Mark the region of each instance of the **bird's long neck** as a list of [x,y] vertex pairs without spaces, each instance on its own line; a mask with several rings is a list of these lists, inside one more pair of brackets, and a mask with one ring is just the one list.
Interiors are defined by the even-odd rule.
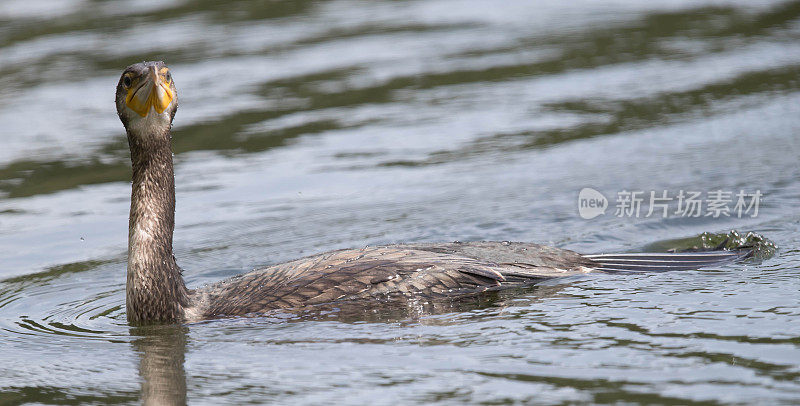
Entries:
[[132,163],[133,175],[129,229],[128,264],[126,292],[127,319],[132,323],[155,322],[176,322],[181,320],[184,308],[188,303],[188,292],[173,255],[172,245],[174,225],[175,199],[174,176],[170,135],[168,129],[162,132],[156,131],[150,134],[128,135]]

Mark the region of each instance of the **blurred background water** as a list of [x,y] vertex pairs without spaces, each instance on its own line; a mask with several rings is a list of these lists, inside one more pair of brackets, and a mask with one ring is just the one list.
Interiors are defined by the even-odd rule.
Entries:
[[[155,403],[488,403],[800,403],[800,147],[800,2],[703,0],[529,1],[173,1],[5,0],[0,9],[0,404]],[[354,315],[333,314],[229,320],[179,327],[130,328],[124,318],[124,292],[130,168],[125,134],[114,110],[114,88],[123,68],[140,60],[163,60],[172,68],[181,101],[174,128],[177,194],[175,253],[191,288],[265,265],[331,249],[407,241],[529,240],[585,252],[637,251],[701,244],[701,233],[759,232],[779,247],[772,258],[696,272],[575,278],[438,309]],[[763,192],[757,217],[614,216],[613,197],[625,189],[676,193],[680,190]],[[606,214],[586,221],[577,214],[577,194],[584,186],[599,190],[612,201]]]

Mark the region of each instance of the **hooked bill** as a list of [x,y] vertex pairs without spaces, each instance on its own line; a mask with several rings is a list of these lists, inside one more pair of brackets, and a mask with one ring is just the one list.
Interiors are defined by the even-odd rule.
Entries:
[[149,113],[151,106],[155,109],[158,114],[162,114],[172,102],[174,96],[169,83],[165,75],[168,71],[168,68],[162,68],[160,73],[157,71],[155,66],[150,66],[147,74],[135,81],[128,90],[125,101],[127,106],[141,116],[144,117]]

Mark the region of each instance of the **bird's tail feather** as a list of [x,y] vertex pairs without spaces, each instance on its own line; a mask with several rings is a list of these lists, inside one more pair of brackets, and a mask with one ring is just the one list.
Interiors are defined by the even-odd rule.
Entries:
[[610,273],[627,272],[658,272],[682,270],[693,270],[730,263],[747,258],[753,254],[753,249],[749,247],[741,247],[733,250],[723,250],[692,252],[662,253],[632,253],[584,255],[588,258],[600,264],[597,270]]

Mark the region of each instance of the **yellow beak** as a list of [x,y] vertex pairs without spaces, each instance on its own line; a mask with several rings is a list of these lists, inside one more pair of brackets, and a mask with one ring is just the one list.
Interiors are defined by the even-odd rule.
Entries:
[[155,66],[151,66],[147,74],[131,85],[127,92],[125,102],[127,106],[141,116],[146,117],[152,106],[158,114],[163,113],[172,101],[174,96],[169,84],[161,74],[160,76]]

